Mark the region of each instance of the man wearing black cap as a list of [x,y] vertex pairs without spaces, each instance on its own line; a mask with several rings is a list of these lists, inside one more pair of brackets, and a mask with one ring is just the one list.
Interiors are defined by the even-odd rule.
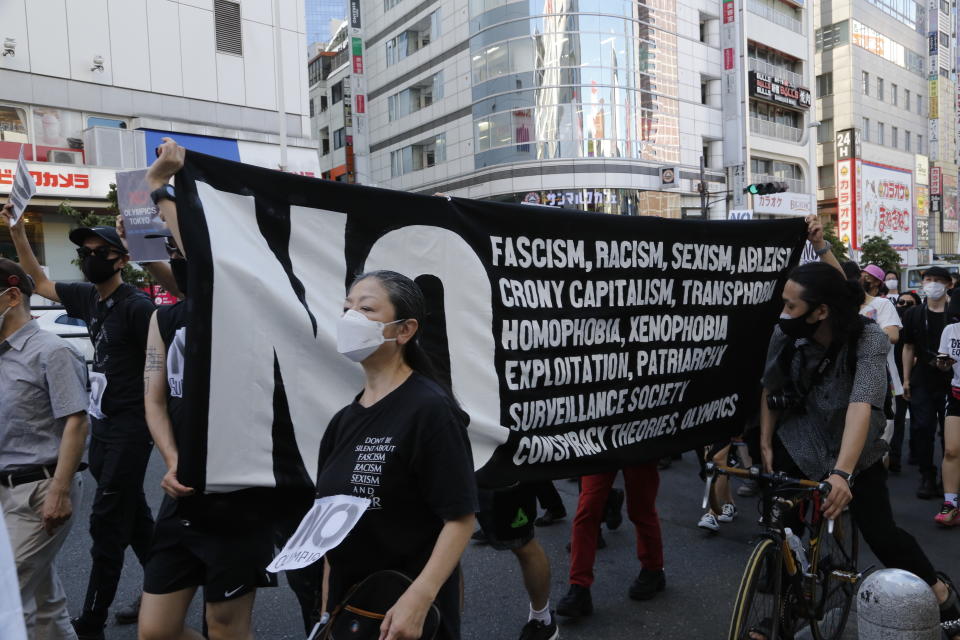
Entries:
[[919,467],[921,481],[916,493],[918,498],[929,499],[937,496],[939,491],[937,484],[937,467],[934,462],[935,439],[938,425],[943,425],[947,394],[949,390],[950,375],[937,368],[936,361],[942,332],[948,321],[946,310],[948,300],[947,291],[952,284],[951,274],[944,267],[934,266],[927,269],[923,275],[924,304],[910,307],[903,316],[903,329],[900,340],[904,343],[902,357],[904,380],[904,398],[910,403],[910,456]]
[[[54,282],[46,277],[33,253],[21,223],[9,227],[22,267],[36,281],[36,293],[62,303],[69,315],[83,319],[87,324],[95,352],[90,382],[91,390],[88,410],[92,420],[92,436],[89,454],[90,471],[98,483],[90,520],[92,566],[82,615],[73,621],[80,640],[102,639],[109,608],[113,601],[122,569],[125,548],[131,545],[142,564],[145,560],[153,530],[153,521],[143,490],[144,477],[152,446],[144,415],[143,373],[147,332],[154,306],[149,297],[130,284],[124,283],[120,271],[130,258],[114,227],[84,227],[72,230],[69,237],[77,246],[81,269],[89,283]],[[9,205],[2,211],[8,225],[12,220]]]

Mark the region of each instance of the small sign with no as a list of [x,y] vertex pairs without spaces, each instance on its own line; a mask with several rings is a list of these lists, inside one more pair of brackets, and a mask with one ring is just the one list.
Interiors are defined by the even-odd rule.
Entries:
[[279,571],[297,569],[308,566],[321,558],[329,551],[339,545],[357,523],[370,504],[369,499],[343,495],[336,495],[318,499],[304,517],[297,529],[280,552],[265,570],[275,573]]

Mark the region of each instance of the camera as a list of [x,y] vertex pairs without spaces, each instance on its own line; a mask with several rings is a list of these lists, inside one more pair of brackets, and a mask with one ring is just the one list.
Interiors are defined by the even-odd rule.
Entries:
[[785,390],[778,394],[767,394],[767,407],[772,411],[785,411],[803,407],[803,397],[799,394],[792,390]]

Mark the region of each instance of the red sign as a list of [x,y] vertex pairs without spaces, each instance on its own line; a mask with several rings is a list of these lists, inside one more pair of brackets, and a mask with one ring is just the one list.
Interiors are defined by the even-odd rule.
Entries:
[[735,63],[734,48],[726,48],[723,53],[724,57],[724,70],[730,70],[735,68]]
[[363,59],[362,55],[354,55],[353,58],[353,72],[357,74],[364,74]]
[[942,167],[932,167],[930,170],[930,195],[942,195]]
[[731,23],[735,21],[735,3],[731,0],[729,0],[723,3],[723,23],[727,24]]
[[844,244],[856,243],[856,216],[855,161],[851,159],[837,161],[837,174],[838,222],[838,236]]
[[177,298],[158,285],[154,285],[153,287],[142,287],[141,290],[150,295],[155,305],[171,305],[178,302]]
[[356,94],[356,102],[355,113],[360,114],[365,113],[365,96],[362,94]]
[[[33,177],[37,187],[54,187],[67,188],[88,189],[90,185],[90,175],[86,173],[63,173],[43,171],[30,171],[31,176]],[[15,172],[11,169],[0,169],[0,185],[12,185]]]

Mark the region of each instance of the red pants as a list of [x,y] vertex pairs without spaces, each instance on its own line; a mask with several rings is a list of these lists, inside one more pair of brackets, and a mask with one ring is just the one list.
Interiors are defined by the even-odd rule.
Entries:
[[[656,462],[623,468],[628,518],[636,528],[637,556],[643,569],[658,570],[663,569],[663,550],[660,523],[655,504],[659,483],[659,477]],[[616,476],[616,471],[581,477],[581,491],[572,531],[570,583],[590,587],[594,580],[593,568],[597,546],[597,540],[607,498]]]

